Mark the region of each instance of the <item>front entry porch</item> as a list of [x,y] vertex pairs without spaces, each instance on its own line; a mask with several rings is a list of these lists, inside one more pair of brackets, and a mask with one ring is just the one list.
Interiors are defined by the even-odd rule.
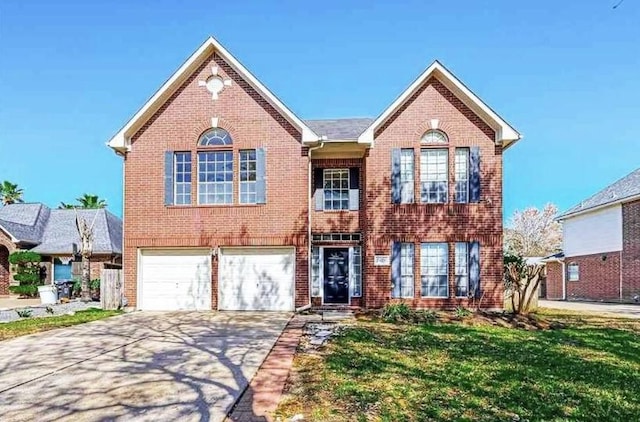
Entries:
[[361,306],[362,282],[361,247],[357,245],[340,245],[333,244],[324,246],[317,245],[312,248],[312,304],[314,308],[335,309],[342,309]]

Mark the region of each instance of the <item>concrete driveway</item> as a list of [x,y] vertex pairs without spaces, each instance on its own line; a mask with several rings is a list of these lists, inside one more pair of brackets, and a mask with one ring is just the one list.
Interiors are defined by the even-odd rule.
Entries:
[[291,314],[275,313],[151,313],[139,312],[90,323],[0,342],[0,419],[8,421],[163,421],[221,421],[247,385],[287,324]]
[[539,307],[545,308],[575,311],[580,311],[616,317],[633,318],[640,318],[640,305],[628,304],[589,302],[555,301],[543,300],[539,300]]

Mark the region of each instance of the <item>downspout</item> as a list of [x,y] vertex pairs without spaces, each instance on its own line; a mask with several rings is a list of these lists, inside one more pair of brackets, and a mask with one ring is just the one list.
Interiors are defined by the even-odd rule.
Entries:
[[311,306],[311,293],[312,271],[312,230],[311,226],[312,200],[312,152],[319,149],[323,148],[325,144],[323,140],[327,139],[324,137],[320,139],[320,144],[314,147],[310,147],[308,150],[308,214],[307,228],[308,248],[308,304],[296,309],[297,312],[309,309]]
[[560,261],[562,268],[562,300],[567,300],[567,295],[566,276],[566,265],[564,259]]
[[623,252],[621,249],[619,259],[619,299],[621,303],[623,300]]

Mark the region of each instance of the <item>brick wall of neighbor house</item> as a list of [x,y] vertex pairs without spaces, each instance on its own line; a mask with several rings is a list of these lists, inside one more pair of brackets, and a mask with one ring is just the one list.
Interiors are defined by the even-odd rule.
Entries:
[[5,296],[10,294],[9,289],[12,277],[8,257],[15,249],[14,245],[6,234],[0,230],[0,296]]
[[546,299],[555,300],[562,300],[562,264],[559,262],[548,262],[546,265],[547,274],[546,283]]
[[[374,254],[390,255],[393,241],[413,242],[415,246],[415,299],[408,302],[415,307],[467,305],[467,299],[455,299],[454,270],[454,242],[480,241],[481,288],[485,296],[482,303],[484,307],[503,308],[502,261],[502,149],[495,144],[494,131],[459,100],[436,79],[431,78],[376,132],[375,147],[370,151],[366,166],[366,214],[363,226],[367,227],[365,258],[365,299],[367,307],[379,307],[390,300],[391,286],[390,267],[373,266]],[[439,119],[438,127],[449,136],[449,204],[419,204],[419,172],[415,172],[415,192],[418,203],[399,205],[391,204],[390,170],[392,148],[414,148],[415,166],[419,167],[420,137],[430,128],[432,119]],[[450,299],[420,299],[420,272],[419,247],[421,242],[447,242],[449,246],[449,265]],[[478,146],[480,150],[481,174],[481,202],[472,204],[453,204],[454,147]]]
[[606,252],[597,254],[575,257],[565,257],[566,268],[570,263],[577,263],[579,266],[579,281],[569,281],[567,275],[567,300],[619,300],[620,260],[620,252]]
[[[126,221],[124,261],[125,275],[125,293],[131,307],[136,305],[137,248],[166,247],[271,246],[295,246],[297,254],[296,265],[296,307],[308,303],[308,265],[306,239],[308,159],[300,143],[300,134],[232,69],[218,56],[213,54],[195,71],[133,138],[132,148],[125,160],[125,217]],[[233,138],[234,170],[237,165],[238,149],[266,147],[267,205],[237,205],[238,191],[237,175],[234,179],[234,206],[197,206],[196,146],[199,135],[209,128],[213,117],[219,118],[218,126],[227,130]],[[191,151],[194,171],[191,206],[164,206],[164,152],[169,151]],[[212,66],[218,66],[218,73],[224,78],[232,79],[232,84],[224,89],[215,102],[207,90],[197,84],[210,76]],[[213,306],[216,307],[217,273],[217,258],[213,258]]]
[[625,204],[622,207],[623,223],[623,240],[622,263],[622,299],[626,301],[635,301],[634,296],[640,296],[640,200]]

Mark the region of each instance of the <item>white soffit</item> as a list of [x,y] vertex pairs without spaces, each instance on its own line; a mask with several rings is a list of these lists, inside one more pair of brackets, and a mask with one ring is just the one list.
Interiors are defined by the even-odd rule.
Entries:
[[202,62],[202,60],[211,55],[215,51],[242,77],[294,126],[301,131],[303,143],[313,143],[318,141],[319,137],[299,118],[290,110],[213,37],[209,37],[182,65],[112,138],[107,142],[108,146],[119,152],[127,151],[130,146],[130,138],[162,105]]
[[496,131],[496,143],[502,144],[505,148],[520,139],[521,135],[478,97],[447,69],[440,62],[435,61],[368,127],[358,138],[358,142],[369,143],[373,143],[376,130],[385,123],[387,119],[391,117],[395,111],[405,103],[417,89],[431,77],[435,77],[458,98],[488,124],[492,128]]

